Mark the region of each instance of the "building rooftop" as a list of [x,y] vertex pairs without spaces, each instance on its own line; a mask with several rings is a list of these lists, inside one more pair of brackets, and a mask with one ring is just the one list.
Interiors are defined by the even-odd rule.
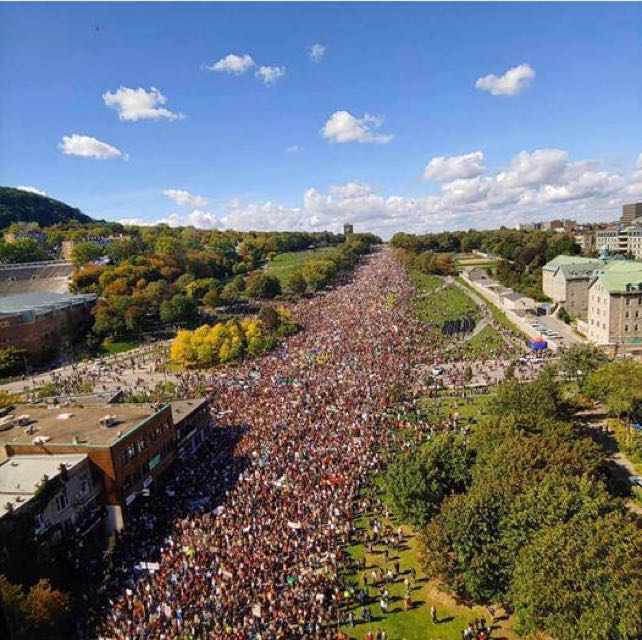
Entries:
[[177,425],[183,420],[191,415],[202,407],[208,402],[207,399],[192,399],[188,400],[182,400],[170,402],[172,414],[174,424]]
[[61,464],[70,470],[87,459],[87,454],[74,454],[52,455],[20,455],[5,459],[0,464],[0,518],[7,512],[7,503],[11,503],[15,510],[33,498],[44,476],[53,479],[61,473]]
[[[139,403],[131,404],[100,404],[92,405],[70,404],[65,406],[57,405],[16,405],[11,413],[16,423],[8,429],[0,431],[0,445],[38,444],[37,438],[45,445],[80,445],[84,447],[108,447],[146,422],[149,418],[163,410],[168,405],[158,405]],[[110,416],[109,427],[102,419]],[[10,421],[9,416],[5,416],[1,421]],[[4,423],[0,422],[0,430]]]
[[31,291],[33,292],[15,294],[3,297],[0,297],[0,316],[7,315],[27,314],[31,312],[36,315],[47,313],[53,310],[65,308],[77,304],[85,304],[97,300],[97,294],[76,294],[33,291]]
[[642,262],[624,261],[620,261],[609,264],[602,270],[596,273],[596,279],[602,282],[609,293],[642,293]]

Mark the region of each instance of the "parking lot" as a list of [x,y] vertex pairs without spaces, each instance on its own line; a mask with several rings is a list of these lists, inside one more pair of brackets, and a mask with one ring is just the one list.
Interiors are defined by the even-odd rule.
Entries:
[[580,343],[584,341],[580,336],[575,333],[571,327],[557,318],[550,316],[538,316],[529,322],[533,327],[540,332],[543,338],[548,341],[554,341],[561,346],[569,347],[576,343]]

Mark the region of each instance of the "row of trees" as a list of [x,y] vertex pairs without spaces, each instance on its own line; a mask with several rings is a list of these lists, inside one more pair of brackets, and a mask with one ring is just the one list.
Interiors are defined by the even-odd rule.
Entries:
[[[544,299],[541,287],[541,267],[559,254],[579,254],[581,249],[575,242],[571,233],[558,233],[544,230],[526,231],[502,228],[498,230],[480,231],[475,230],[418,235],[403,233],[396,233],[390,241],[393,246],[418,258],[426,253],[424,260],[427,265],[435,262],[432,254],[468,253],[476,249],[500,259],[494,271],[495,277],[504,285],[536,299]],[[432,274],[439,271],[427,271]]]
[[555,371],[545,370],[536,381],[528,384],[505,382],[489,405],[488,417],[469,435],[442,435],[429,442],[415,455],[405,453],[388,468],[386,479],[387,492],[401,515],[422,530],[422,564],[429,577],[438,579],[467,602],[500,602],[515,611],[518,633],[533,634],[539,630],[561,640],[578,640],[588,638],[635,640],[642,635],[642,586],[639,578],[642,567],[642,534],[621,502],[610,495],[602,479],[604,456],[601,448],[571,425],[571,408],[562,396]]
[[289,310],[282,306],[277,307],[263,306],[257,318],[232,319],[212,325],[203,325],[193,331],[179,330],[170,348],[170,357],[173,364],[184,367],[210,367],[241,359],[246,356],[254,357],[275,347],[279,337],[291,335],[297,331],[298,327],[292,320]]
[[339,243],[343,237],[326,233],[251,233],[202,231],[191,228],[177,230],[161,226],[152,228],[127,228],[128,238],[111,243],[106,250],[111,261],[110,265],[99,265],[89,262],[74,273],[72,284],[74,291],[99,293],[100,300],[95,309],[94,332],[100,337],[121,335],[126,332],[135,333],[155,322],[170,323],[188,322],[196,318],[199,307],[213,307],[232,304],[246,298],[270,299],[282,293],[277,278],[256,270],[267,260],[278,252],[304,249],[312,245]]
[[418,254],[403,248],[396,248],[396,258],[407,268],[414,269],[426,274],[443,275],[451,275],[455,273],[455,260],[453,254],[449,253],[437,253],[431,250],[422,251]]

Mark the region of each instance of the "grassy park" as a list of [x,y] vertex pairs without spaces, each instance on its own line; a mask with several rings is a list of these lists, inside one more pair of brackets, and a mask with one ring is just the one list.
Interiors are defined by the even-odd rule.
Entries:
[[422,322],[439,328],[445,321],[458,319],[467,314],[478,314],[477,306],[467,295],[454,285],[446,283],[444,279],[437,276],[425,274],[411,269],[409,275],[417,291],[416,305]]
[[333,246],[294,252],[287,252],[276,255],[272,260],[268,262],[266,269],[269,273],[279,278],[282,286],[285,286],[290,278],[293,274],[300,271],[305,264],[311,260],[323,259],[325,254],[336,247]]

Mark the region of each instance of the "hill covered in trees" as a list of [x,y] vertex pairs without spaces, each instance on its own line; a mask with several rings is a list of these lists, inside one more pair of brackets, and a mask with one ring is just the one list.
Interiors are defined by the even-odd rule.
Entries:
[[0,229],[4,229],[16,222],[34,222],[43,227],[74,221],[85,223],[94,222],[91,218],[79,210],[64,203],[45,196],[9,187],[0,187]]

